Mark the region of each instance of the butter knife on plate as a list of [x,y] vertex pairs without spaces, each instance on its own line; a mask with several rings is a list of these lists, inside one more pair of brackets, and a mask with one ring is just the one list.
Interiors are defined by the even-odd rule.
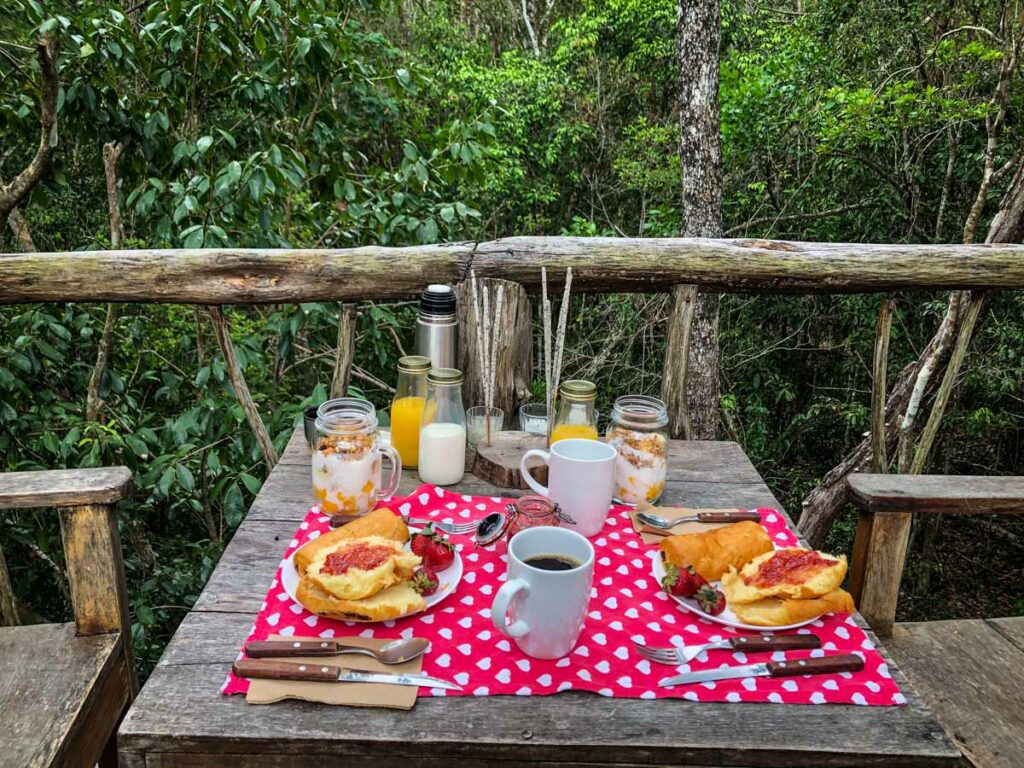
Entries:
[[361,671],[338,666],[316,663],[304,663],[286,662],[264,659],[240,659],[233,664],[234,672],[238,677],[283,680],[291,680],[305,682],[335,682],[376,683],[436,688],[452,690],[462,690],[460,686],[449,681],[418,673],[384,673]]
[[846,672],[858,672],[864,668],[864,658],[855,654],[833,654],[815,658],[806,658],[794,660],[777,661],[741,666],[728,666],[686,673],[660,680],[659,687],[665,687],[728,679],[765,676],[778,677],[788,677],[815,674],[828,674]]

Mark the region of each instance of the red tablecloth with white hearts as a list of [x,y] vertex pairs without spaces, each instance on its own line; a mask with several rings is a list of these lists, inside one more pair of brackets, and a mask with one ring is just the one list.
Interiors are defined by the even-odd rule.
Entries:
[[[589,691],[610,697],[651,698],[682,698],[695,701],[813,704],[834,703],[882,706],[906,703],[883,659],[862,630],[847,615],[827,615],[796,632],[814,632],[822,638],[822,650],[790,652],[789,659],[831,653],[857,653],[866,659],[862,672],[787,678],[749,678],[658,689],[657,680],[677,672],[766,660],[764,654],[703,653],[688,665],[675,668],[652,664],[635,653],[633,641],[654,645],[700,644],[743,633],[696,617],[662,592],[652,575],[652,561],[659,548],[645,545],[633,529],[625,507],[613,507],[604,530],[591,539],[597,555],[589,615],[574,652],[559,660],[539,660],[528,657],[492,626],[490,608],[496,590],[506,578],[506,547],[503,541],[490,548],[474,548],[470,536],[451,536],[464,560],[464,577],[455,591],[431,611],[398,620],[367,625],[318,617],[290,599],[280,586],[280,566],[247,640],[261,640],[273,635],[333,638],[352,635],[385,639],[416,636],[431,640],[431,650],[423,661],[424,673],[457,681],[464,692],[420,688],[420,696],[547,695],[571,689]],[[388,505],[406,515],[452,521],[476,520],[503,508],[508,499],[465,496],[424,484],[406,499],[394,499]],[[330,529],[328,519],[314,506],[302,522],[284,555],[286,559],[300,546]],[[797,539],[774,509],[761,509],[762,524],[780,546],[797,545]],[[229,674],[221,692],[227,694],[246,693],[249,681]]]

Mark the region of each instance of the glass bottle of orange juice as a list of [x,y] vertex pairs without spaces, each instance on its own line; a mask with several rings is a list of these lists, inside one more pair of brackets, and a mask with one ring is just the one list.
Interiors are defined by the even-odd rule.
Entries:
[[427,393],[427,374],[431,366],[430,358],[423,356],[406,356],[399,359],[398,367],[399,376],[395,394],[391,408],[391,444],[398,452],[404,466],[415,468],[418,464],[420,426]]
[[570,438],[598,439],[598,434],[594,407],[597,395],[596,384],[583,380],[568,380],[559,387],[559,404],[551,434],[551,443]]

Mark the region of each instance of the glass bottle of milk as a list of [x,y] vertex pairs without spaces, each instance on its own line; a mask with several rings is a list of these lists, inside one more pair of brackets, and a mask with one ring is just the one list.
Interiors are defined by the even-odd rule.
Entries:
[[466,440],[466,421],[461,390],[463,379],[462,372],[453,368],[432,368],[427,377],[428,391],[423,413],[419,438],[418,472],[422,481],[441,486],[451,485],[462,481],[465,468]]

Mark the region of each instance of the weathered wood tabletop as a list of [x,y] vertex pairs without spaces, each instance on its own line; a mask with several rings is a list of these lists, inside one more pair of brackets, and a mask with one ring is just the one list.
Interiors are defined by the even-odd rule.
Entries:
[[[296,702],[251,707],[241,696],[225,697],[218,691],[253,623],[282,554],[295,529],[312,504],[309,456],[299,429],[255,501],[192,611],[187,615],[121,727],[118,745],[125,768],[188,766],[195,768],[232,763],[260,768],[319,765],[372,766],[465,766],[509,765],[568,766],[623,765],[768,766],[953,766],[960,755],[898,669],[890,667],[910,703],[904,707],[806,706],[752,703],[726,704],[666,700],[612,699],[578,691],[543,697],[422,698],[412,711],[347,708]],[[664,503],[703,507],[781,507],[738,445],[730,442],[680,442],[672,442]],[[468,474],[458,492],[492,496],[521,494],[493,487]],[[419,484],[418,476],[408,472],[401,489],[406,494]]]

